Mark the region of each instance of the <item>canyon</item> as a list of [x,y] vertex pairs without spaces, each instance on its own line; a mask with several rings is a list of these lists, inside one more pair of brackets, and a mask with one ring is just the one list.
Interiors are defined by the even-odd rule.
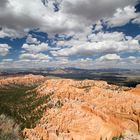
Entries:
[[139,131],[140,133],[140,85],[138,85],[134,88],[127,87],[108,84],[106,81],[94,80],[77,80],[57,78],[49,78],[37,75],[26,75],[26,76],[10,78],[0,79],[0,88],[5,88],[10,87],[7,85],[14,85],[27,86],[37,84],[34,88],[27,91],[28,96],[33,92],[37,95],[37,98],[47,97],[47,99],[42,101],[42,104],[38,105],[34,111],[39,110],[45,107],[41,116],[34,127],[25,127],[22,131],[25,140],[108,140],[117,139],[131,140],[130,136],[134,135],[135,139],[138,140],[140,139]]

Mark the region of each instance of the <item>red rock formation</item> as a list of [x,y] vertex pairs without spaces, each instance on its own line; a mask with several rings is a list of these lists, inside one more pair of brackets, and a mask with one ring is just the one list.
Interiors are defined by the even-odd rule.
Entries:
[[137,132],[140,128],[140,97],[136,94],[131,94],[131,92],[136,89],[129,90],[129,88],[124,88],[112,85],[108,85],[107,82],[101,81],[92,81],[88,80],[80,81],[73,80],[55,79],[51,79],[53,80],[48,80],[42,85],[35,90],[40,95],[50,95],[50,100],[48,103],[49,106],[51,103],[51,108],[47,109],[39,123],[34,129],[25,129],[23,133],[25,137],[31,140],[82,140],[111,140],[114,136],[118,136],[123,133],[127,130]]
[[6,88],[6,89],[10,87],[22,86],[29,87],[35,85],[39,85],[37,84],[45,80],[45,77],[40,75],[35,75],[29,74],[31,75],[20,76],[14,77],[10,77],[2,79],[0,79],[0,88]]
[[140,96],[140,85],[137,85],[135,89],[134,87],[130,92],[132,93]]

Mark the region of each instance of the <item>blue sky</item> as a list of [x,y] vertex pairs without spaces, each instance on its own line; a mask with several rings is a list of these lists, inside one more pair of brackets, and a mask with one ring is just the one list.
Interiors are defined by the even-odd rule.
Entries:
[[0,69],[7,68],[36,68],[59,67],[73,67],[89,69],[104,68],[127,68],[134,69],[132,68],[140,69],[140,2],[136,0],[97,0],[48,0],[1,0],[0,3]]

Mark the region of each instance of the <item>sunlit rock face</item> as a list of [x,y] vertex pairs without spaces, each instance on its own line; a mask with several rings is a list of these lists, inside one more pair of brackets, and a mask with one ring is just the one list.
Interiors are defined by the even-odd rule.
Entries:
[[19,86],[32,87],[30,86],[38,85],[44,81],[45,81],[45,77],[40,75],[36,75],[28,74],[30,75],[19,76],[11,77],[13,76],[6,78],[4,78],[0,79],[0,88],[6,88],[6,89],[10,88],[14,87],[12,88]]
[[131,93],[135,94],[140,95],[140,84],[135,87],[137,88],[133,88],[131,91]]
[[103,81],[98,81],[88,80],[80,81],[65,79],[51,79],[45,81],[42,85],[36,88],[36,92],[41,96],[45,95],[49,95],[50,99],[47,103],[49,107],[44,114],[42,118],[35,128],[31,129],[24,129],[23,133],[26,138],[30,140],[81,140],[110,140],[114,137],[119,136],[127,131],[136,132],[140,131],[140,98],[139,94],[133,94],[132,91],[134,91],[139,87],[132,89],[124,87],[119,87],[114,85],[110,85]]

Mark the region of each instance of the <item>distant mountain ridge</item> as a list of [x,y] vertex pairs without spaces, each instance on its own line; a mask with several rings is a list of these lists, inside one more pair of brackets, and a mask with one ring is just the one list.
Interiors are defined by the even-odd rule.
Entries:
[[108,82],[109,83],[111,83],[119,85],[134,87],[138,84],[140,84],[140,70],[134,69],[136,70],[128,69],[115,69],[117,68],[109,69],[84,69],[69,67],[65,68],[61,68],[47,67],[49,68],[32,69],[20,70],[22,69],[8,70],[1,70],[0,73],[1,76],[21,75],[32,74],[37,75],[50,76],[57,77],[74,79],[81,80],[87,79],[94,80],[104,80]]

